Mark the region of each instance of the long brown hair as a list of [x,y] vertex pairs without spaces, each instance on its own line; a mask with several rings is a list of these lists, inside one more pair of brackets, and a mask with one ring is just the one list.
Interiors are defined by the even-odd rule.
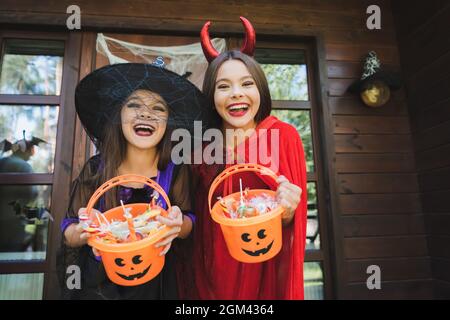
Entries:
[[[87,204],[90,197],[100,185],[118,175],[118,168],[125,159],[127,150],[127,142],[123,133],[122,128],[120,111],[123,106],[121,106],[116,113],[113,120],[107,125],[105,125],[102,139],[98,141],[97,147],[100,158],[100,162],[96,171],[92,171],[88,164],[86,164],[79,177],[80,196],[82,204]],[[159,171],[165,170],[171,158],[172,143],[171,139],[171,135],[174,128],[170,121],[168,120],[165,132],[157,147],[158,160],[157,167]],[[114,188],[105,193],[104,197],[105,205],[105,210],[118,206],[117,188]],[[168,113],[170,118],[170,109],[167,105]]]
[[[221,65],[226,61],[234,59],[239,60],[245,64],[249,72],[252,76],[260,94],[260,104],[259,109],[255,117],[255,122],[258,123],[260,122],[270,115],[272,107],[270,93],[266,77],[260,65],[251,57],[237,50],[231,50],[221,54],[211,62],[206,71],[203,84],[203,93],[205,94],[208,106],[216,113],[215,109],[214,98],[216,80],[218,71]],[[218,113],[216,117],[220,117]]]

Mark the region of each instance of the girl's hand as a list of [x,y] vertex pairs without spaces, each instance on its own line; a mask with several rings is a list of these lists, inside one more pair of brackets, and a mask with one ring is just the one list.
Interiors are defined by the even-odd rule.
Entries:
[[[81,221],[81,223],[77,223],[72,224],[65,230],[64,234],[66,242],[70,247],[80,247],[86,244],[88,239],[90,235],[89,233],[84,231],[83,225]],[[85,214],[86,214],[86,208],[80,208],[78,212],[78,216]],[[95,215],[95,213],[97,213],[101,214],[98,210],[92,209],[91,214],[91,215]]]
[[171,246],[172,241],[177,238],[181,230],[181,227],[183,223],[183,214],[178,206],[172,206],[170,211],[168,213],[168,217],[158,216],[156,218],[159,222],[171,227],[170,231],[166,234],[165,238],[158,242],[155,247],[165,246],[163,250],[161,251],[160,256],[165,255],[169,250]]
[[301,199],[302,189],[298,186],[289,182],[287,178],[283,176],[279,176],[277,180],[279,184],[276,193],[278,202],[281,206],[285,208],[285,210],[282,216],[282,220],[284,225],[286,225],[290,223],[294,217],[295,211],[299,204]]

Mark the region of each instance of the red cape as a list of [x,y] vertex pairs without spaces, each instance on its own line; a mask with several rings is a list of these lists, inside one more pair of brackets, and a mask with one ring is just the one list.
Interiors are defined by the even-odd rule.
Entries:
[[[270,115],[256,127],[258,140],[264,133],[263,129],[267,129],[269,155],[272,154],[270,138],[272,129],[279,130],[279,167],[278,174],[283,175],[291,182],[302,188],[301,202],[296,210],[293,221],[287,226],[283,228],[283,243],[281,251],[277,256],[266,262],[253,264],[237,262],[229,254],[219,225],[211,219],[208,207],[208,192],[212,182],[225,166],[202,164],[194,167],[194,172],[200,180],[196,190],[196,200],[195,211],[197,219],[194,229],[194,250],[193,263],[197,293],[191,293],[189,298],[212,299],[304,299],[303,272],[304,252],[306,236],[307,198],[307,179],[303,145],[296,129]],[[240,177],[247,188],[270,188],[275,190],[277,185],[270,178],[249,172],[233,175],[234,186],[231,192],[237,192],[240,188],[236,182]],[[218,196],[224,195],[224,185],[229,185],[226,180],[216,191],[213,199]],[[245,162],[248,162],[250,148],[246,148]]]

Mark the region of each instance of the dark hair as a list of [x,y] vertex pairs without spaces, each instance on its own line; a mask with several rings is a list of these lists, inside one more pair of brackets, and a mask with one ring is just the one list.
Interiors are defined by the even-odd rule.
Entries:
[[[120,112],[121,108],[114,108],[120,110],[114,115],[114,120],[104,127],[103,135],[102,139],[99,139],[98,150],[101,157],[101,164],[96,172],[91,172],[88,170],[80,176],[81,180],[80,186],[83,204],[88,202],[90,196],[101,184],[117,176],[119,166],[125,159],[127,148],[127,142],[123,133],[122,128]],[[172,131],[174,130],[173,126],[168,120],[165,132],[161,140],[157,146],[157,150],[159,157],[157,167],[159,171],[165,170],[171,158],[172,143],[171,138]],[[105,193],[105,209],[109,209],[118,206],[116,187],[110,191]],[[170,109],[167,107],[170,116]]]
[[[231,50],[221,54],[212,61],[206,71],[203,84],[203,92],[206,98],[208,106],[215,111],[214,99],[215,85],[219,68],[225,61],[232,60],[239,60],[244,63],[255,81],[257,87],[260,94],[260,104],[259,109],[255,117],[255,122],[258,123],[260,122],[270,115],[272,107],[271,102],[271,98],[267,80],[263,71],[259,64],[251,57],[237,50]],[[216,112],[218,118],[219,116]]]

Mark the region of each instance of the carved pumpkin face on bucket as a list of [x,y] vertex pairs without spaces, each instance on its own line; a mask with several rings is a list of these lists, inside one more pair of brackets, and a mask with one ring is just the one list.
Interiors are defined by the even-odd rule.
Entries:
[[146,275],[151,267],[151,264],[147,264],[143,263],[142,256],[140,255],[135,255],[130,261],[126,261],[121,258],[116,258],[115,261],[116,266],[118,266],[121,273],[117,270],[116,273],[118,275],[123,279],[131,281],[135,279],[140,279]]
[[[93,234],[88,240],[88,244],[99,252],[104,269],[109,279],[116,284],[123,286],[136,286],[148,282],[154,278],[160,273],[164,266],[165,260],[165,256],[160,254],[163,248],[153,246],[158,242],[166,235],[170,228],[166,226],[149,236],[122,243],[103,241],[102,237]],[[87,212],[90,212],[96,203],[105,192],[114,187],[132,182],[137,182],[146,184],[160,194],[170,210],[170,201],[161,186],[152,180],[144,176],[136,175],[122,175],[109,180],[99,187],[90,198],[87,207]],[[131,215],[135,218],[148,210],[149,203],[134,203],[123,206],[115,207],[103,213],[103,215],[108,222],[125,220],[124,213],[125,209],[131,208]],[[167,211],[160,207],[160,215],[167,216]],[[100,223],[97,217],[94,221]]]
[[254,257],[267,254],[272,247],[275,240],[268,238],[266,229],[259,229],[256,234],[244,233],[241,236],[242,241],[244,242],[244,247],[241,249],[248,255]]
[[135,286],[149,281],[159,274],[163,267],[164,263],[164,256],[158,256],[162,249],[160,248],[155,248],[152,244],[150,246],[129,252],[119,252],[102,255],[102,262],[109,268],[105,268],[109,278],[115,283],[124,286]]
[[[211,185],[208,196],[208,204],[212,219],[219,224],[230,256],[238,261],[246,263],[258,263],[266,261],[276,256],[280,251],[283,243],[282,234],[282,223],[281,218],[284,208],[279,205],[274,208],[267,213],[249,217],[233,218],[226,216],[220,201],[216,201],[212,207],[213,197],[217,187],[226,179],[235,173],[248,171],[268,175],[272,180],[276,181],[278,177],[274,172],[267,168],[257,164],[237,164],[226,169],[218,176],[215,179]],[[250,189],[246,191],[246,196],[251,199],[264,193],[276,199],[276,191],[265,189]],[[226,195],[223,199],[226,202],[229,197],[235,201],[241,198],[241,192],[237,192]]]

